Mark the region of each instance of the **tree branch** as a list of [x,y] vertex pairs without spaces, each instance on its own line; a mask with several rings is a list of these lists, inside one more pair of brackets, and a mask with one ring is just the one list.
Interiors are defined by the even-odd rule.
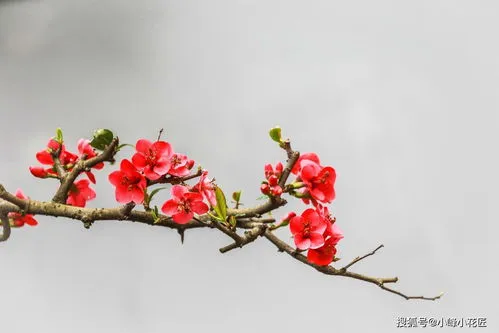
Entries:
[[[116,149],[119,143],[118,137],[115,137],[107,148],[103,152],[92,158],[87,160],[85,155],[82,156],[70,172],[61,173],[57,171],[61,181],[61,184],[52,199],[53,202],[60,203],[65,203],[70,189],[76,179],[80,174],[86,170],[88,170],[99,163],[106,161],[110,162],[114,161],[114,156],[117,151]],[[56,167],[59,160],[59,158],[54,156],[54,160]],[[60,167],[60,161],[59,164]]]
[[395,283],[398,281],[398,277],[388,278],[380,278],[367,276],[341,269],[339,270],[331,266],[320,266],[309,262],[306,257],[297,251],[279,238],[269,230],[265,230],[264,236],[277,247],[279,252],[285,252],[297,260],[305,264],[314,268],[318,271],[327,275],[334,275],[347,277],[360,280],[374,284],[385,290],[403,297],[406,299],[412,299],[435,300],[440,298],[443,294],[434,297],[416,296],[409,296],[385,286],[386,283]]

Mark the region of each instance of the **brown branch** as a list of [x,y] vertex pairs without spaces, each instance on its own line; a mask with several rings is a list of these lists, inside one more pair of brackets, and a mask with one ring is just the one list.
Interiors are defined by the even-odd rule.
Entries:
[[350,267],[356,263],[360,261],[369,256],[373,255],[380,249],[385,246],[382,244],[375,249],[369,253],[360,257],[357,257],[354,259],[348,264],[340,269],[340,271],[345,271]]
[[285,187],[286,182],[291,172],[291,171],[299,158],[300,154],[298,151],[293,151],[289,140],[285,140],[283,143],[282,148],[286,151],[288,159],[287,164],[283,171],[278,184],[283,190]]
[[251,229],[245,232],[244,236],[240,237],[240,241],[228,245],[218,250],[222,253],[225,253],[229,251],[238,247],[241,248],[245,245],[254,241],[260,236],[264,233],[267,228],[267,226],[263,224],[260,224],[255,226]]
[[177,184],[181,184],[188,180],[193,179],[202,175],[202,169],[198,168],[196,172],[196,173],[182,177],[174,176],[166,176],[166,175],[161,177],[156,180],[151,180],[147,179],[147,186],[150,186],[156,184],[170,184],[174,185]]
[[[67,199],[68,194],[74,182],[79,175],[86,170],[88,170],[99,163],[107,161],[112,163],[114,160],[114,155],[116,154],[119,141],[118,137],[115,137],[110,144],[106,148],[103,152],[92,158],[86,160],[86,156],[84,153],[70,172],[66,172],[62,175],[58,172],[61,182],[61,184],[52,199],[53,202],[60,203],[65,203]],[[56,161],[55,157],[53,161]]]
[[408,296],[400,292],[385,286],[388,283],[395,283],[398,281],[398,277],[388,278],[382,278],[372,277],[356,273],[341,269],[338,270],[331,266],[319,266],[308,261],[306,257],[297,251],[279,238],[269,230],[265,230],[264,236],[277,247],[279,252],[285,252],[297,260],[327,275],[334,275],[347,277],[360,280],[374,284],[378,286],[382,289],[398,295],[407,299],[412,299],[435,300],[440,298],[442,294],[434,297],[416,296]]
[[9,212],[8,208],[5,204],[4,206],[5,201],[0,201],[0,221],[1,219],[3,229],[0,238],[0,242],[2,242],[8,240],[10,236],[11,232],[10,222],[8,216],[8,212]]
[[[171,217],[163,215],[155,216],[149,211],[136,211],[134,203],[129,203],[120,207],[112,208],[83,208],[71,206],[65,204],[68,192],[78,175],[100,162],[113,161],[119,138],[115,138],[109,147],[102,153],[91,159],[87,160],[82,156],[71,172],[63,173],[59,169],[64,171],[57,156],[53,155],[56,168],[61,179],[61,184],[52,202],[45,202],[19,198],[10,193],[0,184],[0,217],[3,227],[3,233],[0,237],[0,241],[4,241],[10,237],[10,225],[8,217],[8,212],[21,212],[25,214],[42,215],[61,217],[82,221],[87,229],[94,221],[113,220],[125,220],[159,226],[167,227],[177,230],[183,243],[185,230],[204,227],[216,228],[233,239],[233,243],[219,249],[221,254],[250,243],[256,240],[259,236],[263,236],[276,246],[279,252],[285,252],[292,257],[324,274],[342,276],[360,280],[377,285],[382,289],[407,299],[435,300],[441,298],[443,293],[435,297],[415,296],[408,296],[385,285],[398,282],[398,277],[386,278],[372,277],[348,271],[351,266],[364,259],[375,254],[383,245],[364,255],[356,258],[341,269],[337,269],[331,266],[320,266],[312,263],[298,250],[292,247],[272,233],[269,223],[275,222],[275,218],[262,218],[261,216],[286,204],[286,200],[279,197],[270,197],[266,203],[255,207],[242,209],[227,209],[227,216],[235,216],[236,224],[234,230],[213,219],[207,214],[197,217],[185,224],[176,224]],[[279,185],[284,188],[293,167],[299,158],[299,152],[292,150],[289,140],[281,142],[281,147],[286,151],[288,158],[287,162],[279,181]],[[201,175],[202,171],[199,167],[197,173],[184,177],[162,177],[156,181],[151,181],[147,184],[166,183],[177,184]],[[236,232],[237,228],[248,229],[242,237]]]

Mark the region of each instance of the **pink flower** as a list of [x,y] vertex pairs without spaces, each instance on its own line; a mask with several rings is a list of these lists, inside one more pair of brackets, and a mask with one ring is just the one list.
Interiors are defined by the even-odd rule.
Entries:
[[205,199],[209,202],[212,207],[216,207],[217,203],[215,192],[215,185],[213,184],[213,180],[208,179],[207,177],[208,171],[203,171],[197,184],[193,186],[192,191],[198,192],[202,194]]
[[295,244],[298,249],[305,250],[310,248],[314,249],[320,247],[324,244],[324,239],[323,234],[327,227],[327,223],[319,215],[314,209],[310,208],[302,212],[301,216],[296,216],[291,219],[290,224],[290,230],[294,237]]
[[[23,224],[27,224],[33,226],[34,226],[38,224],[38,222],[34,219],[32,214],[27,214],[23,215],[19,213],[15,212],[11,212],[7,214],[9,215],[8,216],[12,221],[12,225],[15,227],[21,227],[25,225]],[[17,197],[23,199],[29,199],[24,194],[21,189],[17,189],[15,195]]]
[[151,180],[156,180],[168,173],[172,165],[171,158],[172,160],[172,149],[170,144],[164,141],[157,141],[153,143],[145,139],[139,139],[136,144],[136,148],[137,152],[133,155],[132,160],[133,164],[140,170],[143,170],[146,177]]
[[121,161],[120,170],[112,172],[109,176],[109,181],[116,186],[115,192],[116,200],[121,203],[127,203],[132,201],[136,203],[142,203],[144,199],[144,191],[146,187],[146,180],[143,175],[140,174],[132,163],[128,160],[125,159]]
[[330,203],[335,198],[335,194],[334,185],[336,178],[336,173],[334,169],[330,166],[321,168],[316,165],[308,164],[302,168],[300,173],[300,177],[305,184],[308,192],[312,198],[318,201]]
[[187,188],[181,185],[174,185],[171,190],[172,198],[164,203],[161,210],[168,216],[172,216],[173,220],[177,223],[184,224],[190,221],[193,217],[194,213],[201,214],[208,212],[209,208],[203,201],[203,196],[199,193],[189,192]]
[[194,165],[194,161],[189,159],[186,155],[178,154],[174,153],[171,157],[171,167],[168,173],[173,176],[181,177],[185,176],[189,174],[190,170]]
[[80,207],[85,207],[86,201],[96,198],[96,193],[89,186],[89,181],[86,179],[81,179],[73,184],[69,192],[68,197],[66,203],[69,205]]

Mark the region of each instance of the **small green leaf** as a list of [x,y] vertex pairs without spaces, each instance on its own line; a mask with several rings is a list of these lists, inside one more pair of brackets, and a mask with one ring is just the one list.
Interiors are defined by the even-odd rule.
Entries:
[[282,142],[281,129],[279,126],[277,126],[273,128],[269,131],[269,134],[272,140],[279,143]]
[[263,200],[268,199],[268,196],[264,195],[261,196],[255,199],[258,200]]
[[90,143],[91,146],[95,148],[100,150],[104,150],[112,141],[114,137],[113,132],[107,129],[99,129],[95,131],[94,131],[92,140]]
[[226,221],[227,215],[227,206],[225,196],[222,190],[217,186],[216,185],[215,192],[217,203],[217,204],[214,208],[218,216],[221,220]]
[[56,131],[56,136],[55,140],[59,143],[62,144],[63,142],[63,135],[62,130],[61,128],[57,128]]
[[235,216],[233,215],[232,214],[229,218],[229,224],[232,226],[230,227],[235,227],[237,222]]
[[220,217],[217,216],[210,213],[210,212],[206,213],[211,217],[217,221],[221,222],[225,222],[221,220]]
[[157,188],[151,191],[151,192],[148,196],[148,201],[149,199],[148,203],[152,200],[153,196],[157,194],[160,191],[164,189],[166,189],[166,187],[159,187],[161,188]]
[[154,220],[153,222],[154,224],[159,222],[160,218],[159,217],[158,207],[156,206],[155,205],[153,210],[151,210],[151,215],[152,215]]
[[291,220],[286,220],[282,221],[279,225],[279,227],[283,227],[289,225],[290,221]]
[[235,191],[237,192],[233,192],[232,197],[232,198],[237,204],[240,200],[241,194],[241,191]]
[[135,147],[131,144],[121,144],[117,147],[117,151],[121,150],[122,148],[126,146],[129,146],[133,148]]

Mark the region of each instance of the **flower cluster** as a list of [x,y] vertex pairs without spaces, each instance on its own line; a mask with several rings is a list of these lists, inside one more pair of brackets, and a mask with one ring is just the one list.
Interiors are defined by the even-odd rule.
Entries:
[[278,184],[278,183],[283,171],[283,166],[281,162],[277,162],[275,169],[273,168],[271,164],[266,164],[264,168],[266,181],[263,181],[260,189],[263,194],[277,197],[281,195],[283,191],[281,187]]
[[[158,213],[158,207],[150,208],[151,198],[163,188],[158,188],[148,191],[151,186],[168,183],[172,185],[169,199],[162,203],[160,210],[178,224],[185,224],[192,220],[195,214],[206,214],[212,207],[221,223],[226,222],[226,205],[223,193],[208,176],[208,172],[199,168],[197,174],[190,174],[196,162],[185,155],[174,152],[171,144],[158,138],[154,143],[146,139],[139,139],[134,146],[135,150],[131,158],[121,160],[119,169],[110,173],[108,177],[111,184],[115,186],[115,197],[117,202],[125,204],[131,203],[140,204],[156,218]],[[265,179],[262,183],[260,189],[263,194],[275,200],[285,193],[300,199],[307,205],[312,204],[299,215],[291,211],[277,227],[289,225],[297,250],[306,251],[308,261],[317,265],[326,266],[335,260],[336,246],[343,236],[325,204],[331,203],[335,198],[334,184],[336,179],[335,169],[330,166],[322,166],[316,153],[305,153],[298,158],[289,172],[297,177],[289,184],[284,184],[283,177],[284,168],[282,162],[264,165]],[[94,149],[105,150],[113,140],[113,133],[107,130],[97,130],[93,140],[81,139],[77,142],[78,155],[68,151],[62,140],[62,132],[58,128],[57,137],[49,140],[46,148],[36,154],[36,158],[44,166],[31,166],[30,170],[33,175],[40,178],[57,178],[69,188],[61,200],[65,200],[66,204],[79,207],[85,207],[87,202],[97,197],[94,190],[90,188],[90,183],[97,183],[91,169],[101,170],[105,164],[99,160],[114,161],[103,156],[78,170],[78,174],[68,175],[82,159],[89,159],[99,156]],[[34,225],[38,224],[32,215],[10,212],[9,217],[13,226]],[[280,131],[273,130],[271,137],[283,147]],[[199,177],[197,184],[190,186],[185,181]],[[19,189],[16,194],[19,198],[27,199]],[[84,172],[89,179],[77,179]],[[289,176],[287,171],[284,180]],[[239,196],[235,201],[239,204]]]
[[320,165],[319,157],[314,153],[307,153],[302,155],[301,155],[291,172],[297,176],[296,182],[303,182],[304,186],[302,191],[299,196],[304,199],[304,203],[308,204],[310,199],[315,207],[317,202],[326,203],[330,203],[334,200],[335,196],[334,184],[336,179],[336,173],[333,167],[328,166],[324,167]]
[[[316,153],[306,153],[301,155],[292,168],[291,173],[296,175],[296,179],[285,188],[284,192],[301,199],[306,204],[312,204],[314,208],[308,208],[299,215],[292,211],[281,221],[281,226],[289,224],[296,248],[303,251],[308,250],[307,257],[308,261],[321,266],[329,265],[335,258],[337,243],[344,237],[324,204],[333,202],[335,195],[334,185],[336,178],[335,170],[330,166],[322,166]],[[265,174],[267,181],[261,187],[264,194],[272,193],[266,188],[270,188],[272,178],[275,184],[278,184],[272,177],[282,175],[282,164],[278,163],[275,173],[270,164],[265,165]],[[279,186],[280,191],[279,195],[283,192]],[[263,186],[267,186],[264,191]]]
[[[56,178],[60,179],[65,175],[61,173],[71,172],[78,160],[85,156],[85,160],[97,156],[88,139],[80,139],[77,144],[78,154],[74,154],[67,150],[64,144],[52,138],[47,144],[47,148],[36,153],[36,159],[47,167],[37,166],[30,166],[29,169],[33,176],[40,178]],[[85,179],[81,179],[74,182],[70,188],[68,194],[66,204],[81,207],[85,207],[87,201],[94,199],[96,196],[94,190],[89,187],[90,181],[95,184],[96,182],[95,177],[91,170],[84,171],[89,180]],[[92,167],[98,170],[104,168],[104,163],[101,162]]]
[[[182,181],[182,177],[188,176],[195,162],[184,155],[173,152],[171,145],[164,141],[151,142],[145,139],[139,139],[135,146],[136,151],[131,160],[125,159],[120,162],[120,169],[109,174],[109,180],[115,187],[115,196],[117,201],[121,203],[133,202],[137,204],[144,203],[147,196],[147,187],[152,184],[166,182],[175,178]],[[207,171],[203,171],[198,183],[191,187],[184,185],[173,185],[171,191],[171,199],[164,202],[161,209],[167,216],[171,216],[176,223],[184,224],[190,221],[194,214],[205,214],[209,209],[208,205],[202,201],[206,200],[212,206],[216,205],[215,192],[215,186],[212,180],[207,179]]]

